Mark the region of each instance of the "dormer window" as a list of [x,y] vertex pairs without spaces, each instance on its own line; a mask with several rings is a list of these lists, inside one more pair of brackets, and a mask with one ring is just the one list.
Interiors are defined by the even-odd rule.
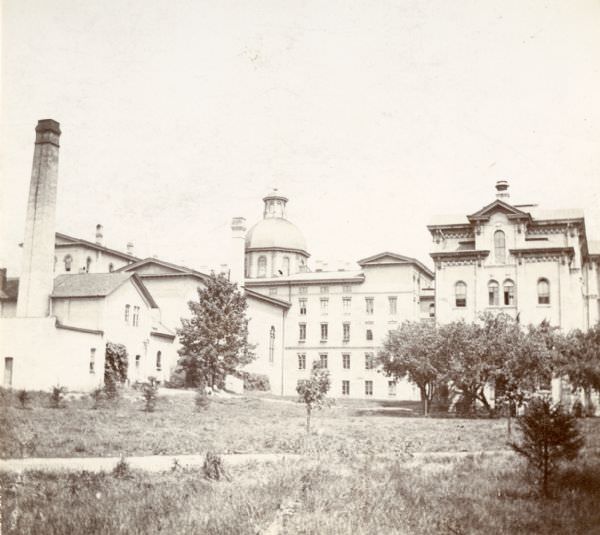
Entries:
[[494,234],[494,240],[495,262],[498,264],[506,264],[506,254],[505,233],[501,230],[497,230]]

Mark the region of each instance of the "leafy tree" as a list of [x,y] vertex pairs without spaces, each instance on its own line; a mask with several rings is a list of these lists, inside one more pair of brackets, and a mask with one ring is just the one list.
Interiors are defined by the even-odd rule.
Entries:
[[128,355],[126,347],[122,344],[117,343],[107,342],[106,346],[105,357],[104,383],[106,393],[108,398],[113,399],[117,396],[118,390],[118,386],[123,384],[127,380],[128,362]]
[[556,470],[559,462],[564,459],[571,460],[577,456],[584,443],[584,439],[579,433],[576,420],[573,416],[564,411],[560,404],[552,405],[548,399],[533,399],[523,417],[519,419],[519,426],[522,432],[522,439],[520,443],[509,443],[513,450],[526,458],[529,464],[537,474],[541,492],[545,496],[549,496],[550,481],[551,477]]
[[204,288],[198,288],[198,301],[192,301],[188,303],[192,315],[190,319],[181,319],[182,327],[177,331],[182,348],[178,351],[181,357],[179,364],[186,372],[186,385],[196,387],[202,382],[212,387],[222,387],[226,375],[236,373],[241,368],[252,361],[255,357],[252,351],[253,347],[248,342],[248,320],[246,316],[247,303],[245,297],[238,289],[236,284],[231,284],[225,276],[213,274],[206,280]]
[[429,405],[435,393],[436,388],[447,372],[447,361],[444,354],[440,350],[441,343],[439,331],[435,324],[428,322],[417,322],[405,321],[398,329],[389,332],[383,344],[383,349],[379,355],[379,360],[386,375],[393,377],[397,380],[406,378],[418,387],[423,405],[423,414],[427,415],[429,411]]
[[309,380],[300,380],[296,389],[299,396],[299,402],[305,404],[307,413],[306,428],[307,434],[310,434],[310,426],[311,414],[314,408],[320,409],[327,401],[326,395],[330,388],[330,380],[329,371],[321,367],[318,361],[315,361],[312,368]]

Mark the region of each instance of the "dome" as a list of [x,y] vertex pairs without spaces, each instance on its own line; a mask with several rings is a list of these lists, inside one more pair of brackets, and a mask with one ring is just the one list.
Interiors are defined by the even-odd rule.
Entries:
[[284,218],[276,217],[262,219],[247,232],[245,245],[246,251],[258,249],[282,249],[299,251],[308,255],[305,238],[297,227],[292,223]]

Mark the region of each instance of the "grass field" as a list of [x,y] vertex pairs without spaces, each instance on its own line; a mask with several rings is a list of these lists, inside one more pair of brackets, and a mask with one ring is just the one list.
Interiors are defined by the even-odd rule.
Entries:
[[[127,395],[118,405],[94,409],[89,399],[70,400],[63,409],[48,409],[46,395],[36,394],[29,409],[19,408],[15,398],[4,393],[0,442],[2,457],[35,456],[98,456],[201,453],[210,449],[219,453],[244,452],[290,452],[306,454],[300,460],[249,464],[230,468],[229,481],[207,481],[201,469],[182,469],[161,473],[132,472],[122,479],[107,473],[49,473],[0,474],[2,489],[2,533],[37,534],[105,533],[300,534],[539,534],[600,534],[600,419],[579,420],[588,444],[580,459],[562,471],[553,499],[540,500],[528,482],[528,474],[520,460],[510,456],[453,458],[411,458],[410,452],[501,450],[506,448],[506,420],[411,417],[406,408],[416,409],[411,403],[342,402],[314,414],[312,435],[307,445],[304,407],[294,403],[257,396],[214,400],[206,411],[197,411],[192,393],[166,396],[159,401],[156,412],[146,413],[140,400]],[[290,512],[285,530],[275,528],[284,521],[282,510]]]

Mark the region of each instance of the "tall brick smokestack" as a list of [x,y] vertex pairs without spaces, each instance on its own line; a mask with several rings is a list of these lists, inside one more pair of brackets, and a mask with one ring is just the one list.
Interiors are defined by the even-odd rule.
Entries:
[[49,315],[49,297],[53,289],[53,278],[57,187],[58,173],[59,140],[61,132],[59,123],[51,119],[37,121],[35,144],[23,246],[23,257],[17,305],[17,317],[41,317]]

